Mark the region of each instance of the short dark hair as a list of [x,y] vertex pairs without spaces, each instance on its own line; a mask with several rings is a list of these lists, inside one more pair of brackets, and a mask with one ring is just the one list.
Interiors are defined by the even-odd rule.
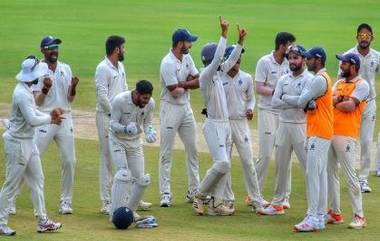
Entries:
[[112,35],[107,38],[105,46],[106,46],[106,52],[107,56],[110,56],[112,54],[116,47],[119,47],[125,43],[125,39],[124,38],[120,36]]
[[146,80],[139,80],[136,84],[136,89],[139,94],[143,95],[147,94],[152,95],[153,90],[153,86],[150,81]]
[[357,33],[358,33],[363,29],[367,29],[372,35],[373,33],[373,32],[372,28],[369,24],[365,23],[361,23],[358,27],[357,29]]
[[292,34],[287,32],[280,32],[276,35],[275,42],[275,50],[278,50],[280,46],[281,45],[285,45],[289,42],[294,42],[296,41],[296,37]]

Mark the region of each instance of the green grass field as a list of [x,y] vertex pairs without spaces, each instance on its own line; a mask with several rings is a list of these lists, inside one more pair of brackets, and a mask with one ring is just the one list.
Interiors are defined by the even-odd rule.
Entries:
[[[319,240],[323,241],[332,240],[359,241],[378,240],[380,222],[378,204],[380,200],[378,193],[380,186],[374,176],[370,178],[374,190],[372,194],[364,195],[364,206],[369,225],[366,229],[360,231],[347,229],[347,225],[351,218],[352,213],[345,184],[342,189],[342,208],[346,223],[341,225],[329,225],[325,232],[304,234],[291,232],[292,226],[302,219],[306,209],[306,197],[302,174],[298,164],[293,166],[292,196],[291,201],[292,208],[283,216],[273,217],[259,216],[252,213],[244,203],[245,190],[241,176],[241,167],[240,162],[237,158],[233,159],[232,172],[233,184],[237,205],[237,211],[235,215],[230,217],[203,217],[195,216],[192,212],[190,204],[186,203],[184,198],[187,186],[186,168],[182,151],[176,151],[174,157],[175,161],[173,167],[173,182],[174,204],[172,208],[159,208],[157,157],[159,148],[146,148],[146,170],[151,174],[152,182],[143,199],[155,203],[151,212],[140,212],[140,214],[153,214],[158,220],[160,227],[155,229],[141,230],[133,229],[121,231],[113,229],[106,216],[98,212],[100,207],[98,189],[98,144],[93,141],[77,140],[76,144],[78,161],[74,197],[74,210],[75,214],[63,216],[58,214],[58,203],[60,190],[59,165],[56,146],[51,144],[48,151],[43,157],[43,161],[45,177],[45,194],[48,213],[55,219],[63,222],[64,226],[59,233],[49,234],[36,234],[35,229],[36,220],[33,215],[29,191],[25,187],[17,202],[17,215],[10,218],[10,225],[18,232],[12,240],[41,240],[79,240],[83,241],[114,240],[290,240]],[[211,164],[211,157],[203,152],[200,156],[202,176]],[[273,178],[268,178],[264,194],[270,199],[273,187]],[[269,177],[273,177],[274,165],[270,169]],[[0,170],[5,165],[1,161]],[[0,156],[4,156],[2,148]],[[4,175],[0,175],[2,181]]]
[[[125,36],[127,40],[125,65],[130,88],[138,79],[148,79],[153,81],[155,88],[154,96],[157,101],[159,94],[159,63],[171,46],[171,34],[178,27],[186,27],[200,38],[194,45],[191,52],[197,66],[201,67],[200,50],[205,43],[219,40],[218,16],[223,15],[231,24],[229,43],[235,43],[237,35],[234,25],[238,23],[248,29],[248,34],[242,68],[253,74],[257,60],[263,55],[268,53],[274,48],[274,35],[281,30],[295,33],[298,42],[308,48],[317,45],[324,46],[328,55],[327,66],[331,76],[336,76],[338,63],[334,56],[352,47],[356,42],[355,37],[357,24],[367,22],[373,26],[376,34],[380,29],[380,6],[377,0],[348,1],[330,0],[292,0],[288,1],[274,0],[192,1],[176,0],[141,1],[119,0],[110,1],[92,0],[16,0],[1,0],[0,5],[0,91],[0,103],[9,103],[15,83],[15,77],[22,59],[31,53],[40,56],[39,45],[41,38],[50,34],[63,39],[59,59],[71,65],[72,70],[81,79],[74,108],[85,110],[95,110],[93,77],[96,65],[104,58],[104,43],[107,36],[117,34]],[[237,199],[238,210],[235,216],[219,218],[197,217],[192,214],[190,205],[183,202],[186,188],[185,167],[182,150],[175,152],[175,162],[173,166],[173,177],[174,207],[169,209],[158,208],[158,174],[157,165],[158,148],[146,148],[146,166],[154,181],[148,189],[144,199],[155,203],[151,213],[157,217],[160,227],[153,230],[132,230],[122,231],[114,230],[105,216],[99,213],[98,174],[98,151],[97,142],[77,140],[77,170],[74,203],[75,215],[58,216],[59,180],[59,166],[57,151],[54,144],[43,158],[46,181],[45,192],[48,211],[56,219],[65,223],[61,232],[49,235],[39,235],[35,233],[35,224],[28,192],[24,191],[18,201],[18,214],[10,219],[10,225],[19,232],[13,240],[221,240],[378,240],[380,222],[379,197],[379,180],[371,176],[370,181],[374,190],[372,194],[364,195],[364,207],[369,223],[368,228],[361,231],[347,230],[346,226],[351,218],[351,210],[345,186],[342,190],[342,206],[347,224],[329,227],[325,232],[308,234],[293,234],[290,228],[303,217],[306,209],[306,198],[302,172],[295,164],[293,179],[292,206],[287,215],[280,217],[263,217],[252,214],[242,202],[245,194],[239,160],[233,159],[233,181]],[[201,121],[200,112],[202,104],[200,91],[192,91],[192,104],[197,120]],[[202,177],[210,164],[210,155],[201,153]],[[273,178],[268,178],[264,194],[270,199],[273,187]],[[0,169],[4,170],[4,153],[1,147],[0,156]],[[376,38],[372,46],[380,51],[380,43]],[[1,184],[5,172],[0,171]],[[379,117],[375,130],[379,130]],[[273,177],[273,167],[268,177]]]

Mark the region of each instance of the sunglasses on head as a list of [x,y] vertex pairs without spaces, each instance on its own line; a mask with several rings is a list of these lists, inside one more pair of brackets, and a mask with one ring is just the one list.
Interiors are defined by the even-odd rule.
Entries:
[[33,55],[28,56],[26,59],[33,59],[34,61],[34,63],[31,69],[31,71],[35,71],[34,70],[36,67],[40,62],[38,58]]

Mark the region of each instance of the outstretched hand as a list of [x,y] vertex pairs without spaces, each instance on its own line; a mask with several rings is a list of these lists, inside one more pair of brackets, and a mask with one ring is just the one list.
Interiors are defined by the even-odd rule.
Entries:
[[225,38],[227,38],[227,35],[229,26],[229,22],[225,20],[222,16],[219,16],[219,19],[222,32],[222,36]]

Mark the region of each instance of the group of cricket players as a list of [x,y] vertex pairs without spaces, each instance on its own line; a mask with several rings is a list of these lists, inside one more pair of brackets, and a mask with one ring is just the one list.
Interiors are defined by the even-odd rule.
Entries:
[[[201,50],[202,67],[199,72],[189,52],[197,37],[182,27],[172,34],[172,45],[160,64],[160,136],[153,126],[153,112],[156,104],[152,97],[153,85],[149,80],[138,80],[133,89],[129,90],[124,66],[125,38],[114,35],[108,37],[105,44],[106,56],[96,67],[95,78],[96,102],[96,123],[99,140],[99,180],[101,212],[112,217],[114,211],[121,207],[127,207],[132,211],[135,220],[141,220],[138,210],[149,210],[153,204],[142,200],[146,188],[150,183],[151,176],[145,172],[143,144],[159,142],[159,179],[160,207],[167,208],[172,206],[171,175],[175,137],[177,132],[185,147],[188,187],[185,198],[197,215],[227,216],[235,213],[235,200],[231,180],[231,152],[234,144],[240,157],[247,195],[245,201],[255,213],[262,215],[282,215],[290,208],[291,180],[291,157],[293,150],[302,167],[307,193],[307,210],[304,219],[293,227],[295,233],[324,230],[327,224],[343,224],[340,203],[339,164],[343,172],[353,210],[353,218],[349,228],[360,229],[367,225],[362,202],[362,193],[371,191],[368,180],[376,112],[376,97],[375,74],[380,70],[380,53],[369,47],[374,38],[372,27],[364,22],[357,27],[357,45],[341,55],[335,55],[340,66],[337,80],[334,84],[325,67],[326,51],[317,46],[307,50],[297,43],[294,35],[287,32],[279,32],[275,38],[275,48],[271,53],[260,58],[256,66],[255,80],[240,68],[247,31],[237,25],[237,43],[232,45],[226,45],[231,24],[220,16],[219,21],[221,35],[218,41],[207,43]],[[24,183],[30,188],[38,232],[43,233],[60,229],[62,224],[49,219],[46,212],[44,196],[44,178],[41,159],[50,142],[54,140],[60,151],[62,181],[59,208],[60,214],[71,214],[76,160],[71,104],[74,100],[79,79],[72,73],[70,66],[58,60],[61,39],[47,35],[40,43],[42,61],[32,55],[24,60],[16,77],[18,81],[13,94],[10,117],[4,120],[5,178],[0,195],[0,235],[15,235],[15,231],[8,226],[9,215],[15,215],[17,197]],[[213,162],[201,181],[199,173],[199,162],[197,146],[197,127],[190,101],[190,91],[200,88],[204,105],[202,112],[205,116],[203,131]],[[268,203],[262,194],[273,149],[275,160],[275,187],[272,201]],[[259,148],[258,159],[254,159],[249,121],[253,119],[254,109],[256,103],[254,89],[258,95],[258,122]],[[355,171],[356,141],[360,136],[360,175]],[[380,151],[378,153],[376,173],[380,177]],[[147,223],[144,227],[157,227]]]

